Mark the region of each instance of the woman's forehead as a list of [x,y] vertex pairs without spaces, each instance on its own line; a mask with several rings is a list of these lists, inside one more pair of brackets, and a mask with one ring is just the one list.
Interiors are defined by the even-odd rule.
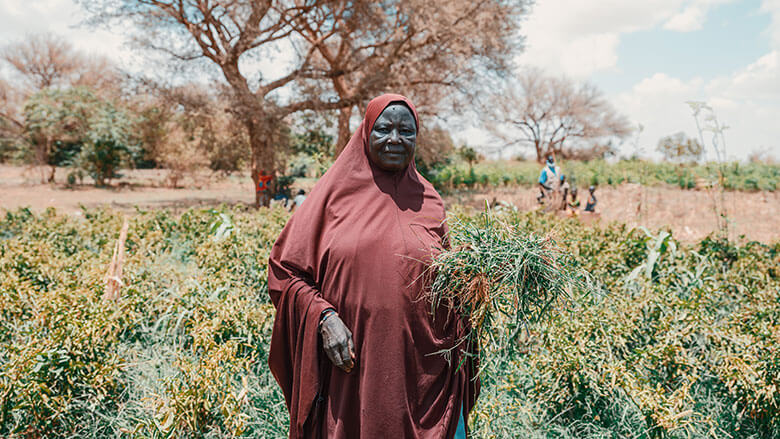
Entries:
[[402,103],[391,103],[386,107],[377,119],[377,120],[382,119],[395,118],[406,119],[410,120],[414,123],[414,117],[411,111],[407,106]]

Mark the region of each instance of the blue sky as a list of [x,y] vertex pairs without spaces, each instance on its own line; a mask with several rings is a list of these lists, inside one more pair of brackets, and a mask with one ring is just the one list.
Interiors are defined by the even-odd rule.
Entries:
[[699,77],[708,79],[732,73],[749,64],[770,50],[770,40],[768,32],[771,22],[770,14],[759,11],[762,3],[758,0],[747,0],[715,6],[708,14],[700,30],[681,32],[660,27],[629,33],[621,37],[617,52],[618,64],[614,69],[594,74],[591,80],[605,92],[614,93],[625,91],[651,71],[660,70],[669,75],[686,81]]
[[[644,128],[637,143],[643,156],[656,157],[655,146],[661,137],[680,131],[692,136],[697,135],[695,123],[685,102],[691,100],[705,101],[711,105],[719,119],[729,125],[726,135],[729,156],[744,160],[752,151],[765,150],[780,160],[780,0],[536,0],[536,4],[522,23],[522,34],[526,36],[527,49],[516,59],[519,66],[541,67],[551,74],[565,76],[575,81],[588,81],[598,86],[621,113]],[[48,32],[60,35],[82,50],[107,56],[129,71],[153,71],[155,63],[132,49],[121,32],[87,29],[77,26],[82,15],[72,0],[3,0],[0,4],[0,43],[22,39],[28,33]],[[456,139],[477,146],[489,146],[489,136],[479,128],[455,131]],[[241,68],[264,70],[270,66],[244,63]],[[625,155],[633,151],[630,140],[622,147]]]
[[[727,154],[732,158],[743,159],[753,152],[763,150],[780,159],[780,0],[538,0],[522,28],[527,38],[527,48],[516,60],[522,66],[529,65],[544,68],[550,73],[596,84],[620,111],[636,123],[645,126],[638,141],[642,155],[656,157],[655,148],[659,138],[682,130],[691,137],[697,135],[696,126],[686,101],[704,101],[711,105],[718,118],[731,127],[726,131]],[[622,149],[625,154],[634,148],[627,143]]]

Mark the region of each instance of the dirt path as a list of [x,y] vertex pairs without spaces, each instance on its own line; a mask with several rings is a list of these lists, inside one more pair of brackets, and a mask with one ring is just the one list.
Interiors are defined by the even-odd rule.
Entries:
[[108,206],[121,210],[134,210],[136,206],[143,208],[169,208],[177,210],[195,206],[205,206],[242,203],[249,204],[254,202],[253,185],[248,177],[241,175],[233,175],[226,177],[220,177],[206,173],[185,179],[176,190],[166,187],[167,170],[140,170],[124,171],[120,182],[109,188],[96,188],[89,184],[68,188],[64,182],[65,170],[58,170],[55,184],[41,184],[38,170],[0,165],[0,208],[11,209],[28,206],[34,209],[41,209],[52,207],[71,213],[79,211],[82,204],[87,207]]
[[[184,180],[182,189],[171,189],[164,186],[167,170],[128,170],[117,186],[105,189],[84,185],[74,189],[67,188],[64,183],[65,172],[60,170],[55,184],[40,184],[39,172],[25,168],[0,165],[0,209],[15,209],[26,205],[37,210],[53,207],[71,213],[80,212],[80,204],[87,207],[108,206],[121,210],[131,211],[137,208],[166,208],[180,210],[195,206],[212,206],[220,204],[251,204],[253,200],[252,184],[247,175],[234,174],[228,177],[220,177],[206,173]],[[600,187],[597,192],[601,222],[618,221],[634,226],[643,225],[653,230],[670,225],[677,239],[690,242],[700,239],[716,229],[716,218],[713,208],[713,198],[709,193],[702,191],[681,190],[669,187],[642,187],[634,185],[615,187]],[[726,194],[726,204],[731,222],[733,239],[743,234],[748,239],[769,242],[780,241],[780,192],[731,192]],[[536,209],[536,190],[527,188],[501,188],[482,192],[445,196],[447,204],[460,203],[483,209],[486,200],[507,201],[522,210]],[[298,184],[308,191],[314,183],[310,180],[303,180]]]
[[[623,222],[633,226],[645,226],[652,230],[667,226],[671,227],[676,238],[687,242],[699,240],[717,228],[717,218],[713,206],[713,195],[705,191],[683,190],[670,187],[642,187],[638,185],[624,185],[617,187],[600,187],[596,193],[598,200],[597,211],[602,222]],[[780,241],[780,192],[727,192],[724,197],[730,223],[730,236],[737,240],[741,234],[747,239],[768,242]],[[535,198],[539,191],[535,189],[513,188],[502,188],[473,194],[446,196],[447,203],[460,203],[483,208],[486,200],[493,200],[509,202],[521,210],[529,210],[538,208]],[[587,191],[581,188],[580,197],[586,195]]]

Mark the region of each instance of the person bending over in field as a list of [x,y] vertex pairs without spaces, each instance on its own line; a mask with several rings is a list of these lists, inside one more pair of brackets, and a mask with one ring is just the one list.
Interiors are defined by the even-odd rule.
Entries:
[[595,208],[597,203],[597,200],[595,196],[595,190],[596,190],[595,186],[590,186],[589,189],[589,196],[584,211],[589,212],[595,212]]
[[289,210],[291,212],[298,208],[303,202],[306,198],[305,192],[303,189],[299,189],[290,206]]

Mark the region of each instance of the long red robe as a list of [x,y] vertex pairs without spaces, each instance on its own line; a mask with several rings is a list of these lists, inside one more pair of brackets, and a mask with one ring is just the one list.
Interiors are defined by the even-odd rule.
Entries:
[[[369,133],[381,112],[392,102],[404,102],[418,118],[411,102],[401,95],[383,95],[369,102],[365,118],[345,149],[288,222],[271,251],[268,280],[269,293],[277,310],[268,363],[284,394],[290,414],[290,438],[453,438],[462,406],[465,417],[473,406],[479,388],[471,361],[461,362],[460,348],[453,349],[450,359],[438,352],[455,347],[464,332],[461,320],[440,309],[432,316],[430,303],[424,297],[426,262],[443,243],[446,231],[444,204],[436,191],[417,171],[412,162],[406,170],[391,174],[372,165],[367,155]],[[317,329],[321,312],[332,306],[353,334],[356,357],[355,368],[348,374],[333,366],[323,351]]]

